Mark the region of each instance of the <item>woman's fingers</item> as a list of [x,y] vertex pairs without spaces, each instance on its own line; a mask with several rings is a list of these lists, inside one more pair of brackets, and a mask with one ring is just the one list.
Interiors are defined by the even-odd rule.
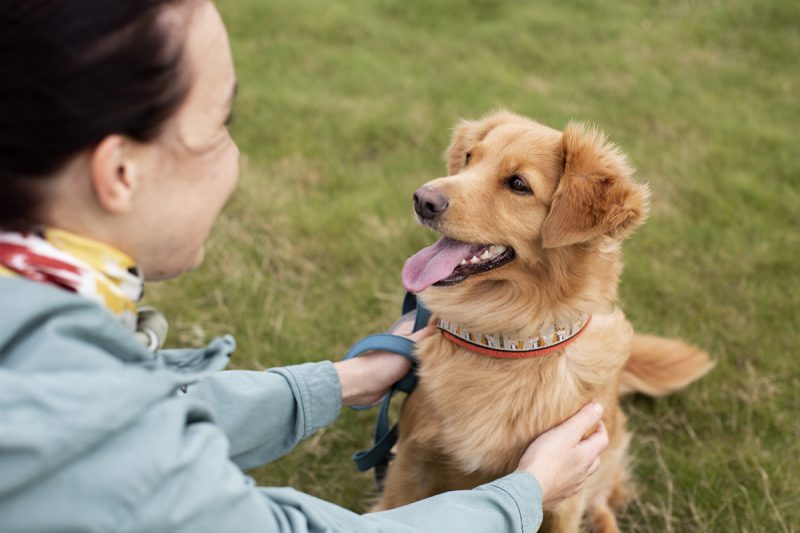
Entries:
[[580,443],[580,445],[585,451],[589,457],[596,456],[600,454],[607,446],[609,442],[608,434],[605,426],[602,421],[600,421],[596,431],[591,435]]
[[601,461],[599,455],[594,461],[590,467],[588,471],[587,477],[592,475],[599,468]]
[[[544,508],[550,508],[579,490],[585,483],[588,477],[598,469],[600,464],[599,455],[608,444],[609,439],[606,428],[601,419],[603,409],[599,404],[592,402],[585,406],[565,422],[538,437],[527,449],[520,460],[518,470],[526,471],[536,476],[542,490]],[[587,439],[583,439],[583,435],[588,435]]]
[[435,333],[437,328],[432,324],[423,328],[418,331],[408,335],[408,338],[415,342],[417,342],[422,339],[427,337]]
[[407,313],[399,318],[388,330],[391,333],[398,335],[407,336],[411,334],[413,329],[416,314],[416,310]]
[[602,405],[592,402],[585,406],[577,413],[572,417],[560,425],[557,430],[564,433],[565,442],[576,444],[581,441],[583,435],[587,434],[597,425],[601,418],[603,411]]

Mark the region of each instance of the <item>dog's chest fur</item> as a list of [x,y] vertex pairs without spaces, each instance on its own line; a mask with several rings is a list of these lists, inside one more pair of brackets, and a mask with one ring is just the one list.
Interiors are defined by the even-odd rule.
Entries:
[[572,415],[591,398],[604,404],[607,412],[614,412],[617,400],[616,379],[628,356],[632,329],[620,310],[605,315],[597,315],[581,337],[563,350],[547,356],[524,359],[497,359],[472,353],[451,343],[438,334],[419,345],[420,382],[401,418],[401,438],[407,438],[452,460],[454,466],[464,474],[474,473],[491,478],[513,471],[524,451],[534,438]]

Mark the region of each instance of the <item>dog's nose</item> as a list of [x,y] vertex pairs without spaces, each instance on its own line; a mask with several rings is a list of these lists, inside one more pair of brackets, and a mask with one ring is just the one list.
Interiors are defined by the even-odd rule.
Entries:
[[414,208],[416,213],[423,219],[430,220],[434,218],[446,210],[449,204],[447,196],[441,192],[431,187],[420,187],[414,194]]

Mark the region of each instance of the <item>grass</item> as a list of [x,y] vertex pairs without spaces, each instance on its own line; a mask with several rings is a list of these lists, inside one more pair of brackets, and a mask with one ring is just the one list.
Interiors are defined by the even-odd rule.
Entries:
[[[620,518],[624,531],[797,532],[800,521],[800,376],[796,360],[800,343],[800,161],[797,141],[800,38],[800,3],[788,1],[553,2],[548,5],[494,0],[388,1],[232,0],[219,5],[230,31],[241,87],[234,133],[244,154],[241,185],[215,228],[204,267],[180,280],[152,288],[149,299],[172,316],[172,344],[198,344],[223,331],[235,333],[240,344],[233,366],[254,369],[339,357],[353,341],[394,321],[402,295],[398,274],[405,258],[433,240],[433,235],[413,223],[410,195],[421,183],[444,174],[442,156],[453,122],[504,106],[558,128],[572,118],[596,122],[626,151],[654,192],[651,219],[626,245],[626,268],[621,287],[622,306],[638,330],[686,338],[710,351],[719,364],[710,376],[673,397],[656,400],[637,398],[625,402],[632,430],[638,495]],[[335,425],[320,432],[286,458],[252,472],[261,484],[292,486],[358,511],[373,491],[370,476],[356,473],[349,456],[368,443],[374,413],[345,412]]]

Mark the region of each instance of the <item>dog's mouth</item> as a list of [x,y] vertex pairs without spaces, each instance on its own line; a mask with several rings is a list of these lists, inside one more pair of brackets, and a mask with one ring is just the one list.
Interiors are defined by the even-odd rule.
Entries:
[[504,265],[514,259],[515,255],[513,248],[496,244],[475,244],[462,242],[443,236],[433,245],[423,249],[408,259],[405,264],[402,273],[403,286],[410,292],[419,293],[431,286],[447,286],[460,283],[472,275],[486,272]]

